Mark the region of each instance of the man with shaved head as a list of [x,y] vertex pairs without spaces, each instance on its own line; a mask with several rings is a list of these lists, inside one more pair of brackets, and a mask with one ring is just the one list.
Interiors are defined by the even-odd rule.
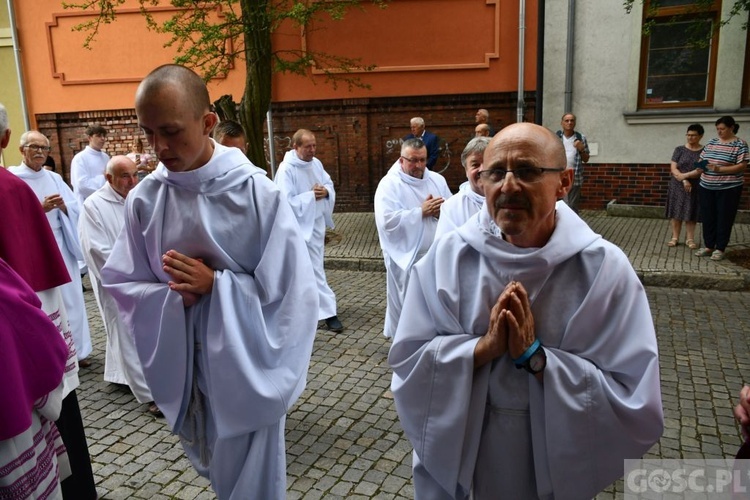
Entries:
[[389,360],[393,370],[392,391],[403,428],[414,447],[413,464],[415,499],[495,499],[500,491],[506,498],[590,498],[623,475],[623,458],[640,458],[661,436],[663,422],[655,332],[645,292],[623,251],[594,233],[562,200],[572,182],[572,169],[567,168],[564,148],[553,132],[534,124],[518,123],[500,130],[487,147],[479,176],[487,206],[465,224],[437,240],[427,255],[414,266]]
[[149,404],[148,410],[152,415],[161,416],[158,406],[153,403],[153,399],[143,374],[143,369],[137,355],[132,337],[126,330],[116,303],[110,293],[101,286],[101,270],[109,257],[113,247],[123,225],[125,216],[125,201],[129,193],[138,183],[138,165],[126,156],[115,156],[108,161],[105,172],[106,184],[86,199],[79,225],[79,234],[84,257],[91,274],[92,285],[104,323],[106,334],[106,344],[104,374],[105,381],[129,386],[138,402]]
[[163,65],[151,72],[137,88],[135,104],[139,125],[161,163],[126,199],[124,227],[102,271],[102,282],[117,302],[127,328],[132,334],[150,391],[199,474],[208,477],[219,499],[284,498],[286,488],[284,426],[286,413],[303,390],[317,324],[318,295],[308,253],[290,207],[266,173],[249,162],[239,149],[222,146],[209,137],[218,117],[209,109],[209,93],[199,75],[179,65]]

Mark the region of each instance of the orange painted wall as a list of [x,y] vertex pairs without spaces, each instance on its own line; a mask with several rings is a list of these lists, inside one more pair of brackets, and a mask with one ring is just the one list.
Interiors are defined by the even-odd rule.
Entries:
[[[304,36],[297,30],[285,26],[274,35],[275,49],[309,47],[348,56],[362,56],[363,63],[379,65],[374,73],[356,73],[371,88],[349,90],[345,83],[335,88],[325,83],[324,74],[314,74],[312,79],[287,75],[274,75],[273,99],[278,102],[356,97],[380,97],[516,91],[517,78],[518,2],[509,0],[394,0],[386,10],[370,7],[352,11],[343,22],[319,21]],[[157,65],[173,61],[174,48],[162,48],[168,37],[148,31],[134,0],[121,12],[116,22],[102,27],[92,50],[82,49],[85,33],[72,31],[72,26],[92,18],[88,14],[63,9],[61,0],[14,0],[29,112],[32,119],[36,114],[91,110],[132,109],[135,89],[141,78]],[[536,26],[536,1],[527,0],[525,88],[532,91],[535,86]],[[242,63],[225,78],[210,83],[212,99],[228,93],[238,98],[244,84]],[[156,9],[157,18],[167,18],[169,9]]]

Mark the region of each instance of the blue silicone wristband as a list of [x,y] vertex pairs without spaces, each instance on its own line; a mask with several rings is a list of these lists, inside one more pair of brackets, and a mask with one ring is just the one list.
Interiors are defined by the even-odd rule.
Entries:
[[518,366],[521,366],[534,354],[541,344],[538,337],[527,350],[523,353],[521,357],[513,360],[514,364]]

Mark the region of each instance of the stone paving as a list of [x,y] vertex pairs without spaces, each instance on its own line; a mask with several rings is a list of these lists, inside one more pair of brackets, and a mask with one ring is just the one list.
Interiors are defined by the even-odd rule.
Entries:
[[[385,295],[384,273],[359,270],[373,267],[380,254],[376,239],[347,251],[347,232],[370,231],[366,224],[372,213],[337,220],[344,235],[327,250],[333,269],[326,271],[339,300],[339,316],[347,328],[341,335],[318,330],[305,392],[289,414],[286,427],[288,478],[288,499],[412,498],[410,445],[402,433],[389,391],[390,373],[386,360],[390,342],[382,336]],[[659,340],[665,423],[664,436],[648,455],[653,457],[714,458],[733,456],[741,441],[732,416],[733,402],[743,382],[742,374],[750,372],[748,336],[750,329],[750,292],[646,286]],[[104,332],[91,291],[86,296],[94,343],[93,367],[82,370],[78,394],[87,433],[98,490],[102,499],[142,498],[215,499],[207,481],[197,476],[163,419],[153,419],[126,388],[103,382]],[[716,263],[689,255],[684,246],[668,250],[664,245],[669,234],[664,221],[640,219],[629,221],[596,221],[598,214],[585,218],[600,233],[632,233],[628,254],[659,231],[659,243],[632,260],[642,264],[654,258],[652,272],[683,268],[685,273],[744,279],[743,271],[725,263]],[[596,498],[622,498],[622,485],[619,481]],[[750,241],[750,232],[743,227],[735,233],[734,248]]]

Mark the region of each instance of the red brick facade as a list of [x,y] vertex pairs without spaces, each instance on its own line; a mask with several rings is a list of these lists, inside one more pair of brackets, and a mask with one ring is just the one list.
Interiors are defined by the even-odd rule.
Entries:
[[[337,192],[337,211],[371,211],[374,192],[380,180],[400,154],[400,139],[409,133],[409,119],[415,116],[424,117],[427,129],[440,137],[444,147],[436,170],[442,171],[454,192],[466,177],[460,162],[460,155],[465,145],[474,135],[474,116],[478,108],[488,108],[493,128],[498,130],[507,124],[515,122],[516,102],[513,93],[439,96],[312,101],[274,104],[274,133],[277,165],[290,147],[291,137],[298,128],[308,128],[317,135],[317,155],[333,179]],[[60,173],[69,181],[69,167],[73,156],[87,145],[84,130],[89,124],[102,124],[109,132],[105,150],[111,155],[128,153],[131,141],[140,135],[134,109],[37,115],[36,119],[41,132],[50,137],[53,157]],[[533,122],[533,93],[524,96],[528,111],[525,119]]]
[[[426,120],[427,129],[438,135],[446,148],[442,151],[437,170],[442,171],[454,193],[466,177],[460,162],[460,155],[466,143],[473,135],[475,111],[479,108],[489,108],[493,127],[497,130],[515,121],[515,99],[511,93],[435,96],[416,98],[387,98],[317,101],[274,104],[274,131],[277,165],[290,147],[291,137],[298,128],[308,128],[315,132],[318,145],[317,154],[333,179],[337,192],[337,211],[371,211],[374,193],[380,179],[399,156],[401,138],[409,133],[409,118],[420,115]],[[664,206],[666,199],[666,189],[669,173],[669,164],[586,164],[581,209],[604,209],[611,200],[627,205]],[[89,124],[103,124],[109,132],[106,150],[110,155],[127,153],[134,138],[140,136],[134,109],[37,115],[38,128],[50,138],[53,158],[65,179],[69,181],[69,167],[72,157],[87,144],[83,131]],[[533,121],[533,95],[526,95],[527,121]],[[739,208],[750,211],[750,197],[744,195]],[[746,180],[746,187],[750,189],[750,180]]]
[[[604,209],[609,202],[613,200],[622,205],[664,206],[666,202],[666,194],[670,168],[670,164],[599,164],[591,163],[584,165],[584,182],[582,191],[581,208],[586,209]],[[750,196],[743,196],[740,203],[740,210],[750,210]],[[745,192],[750,188],[750,178],[745,177]]]

